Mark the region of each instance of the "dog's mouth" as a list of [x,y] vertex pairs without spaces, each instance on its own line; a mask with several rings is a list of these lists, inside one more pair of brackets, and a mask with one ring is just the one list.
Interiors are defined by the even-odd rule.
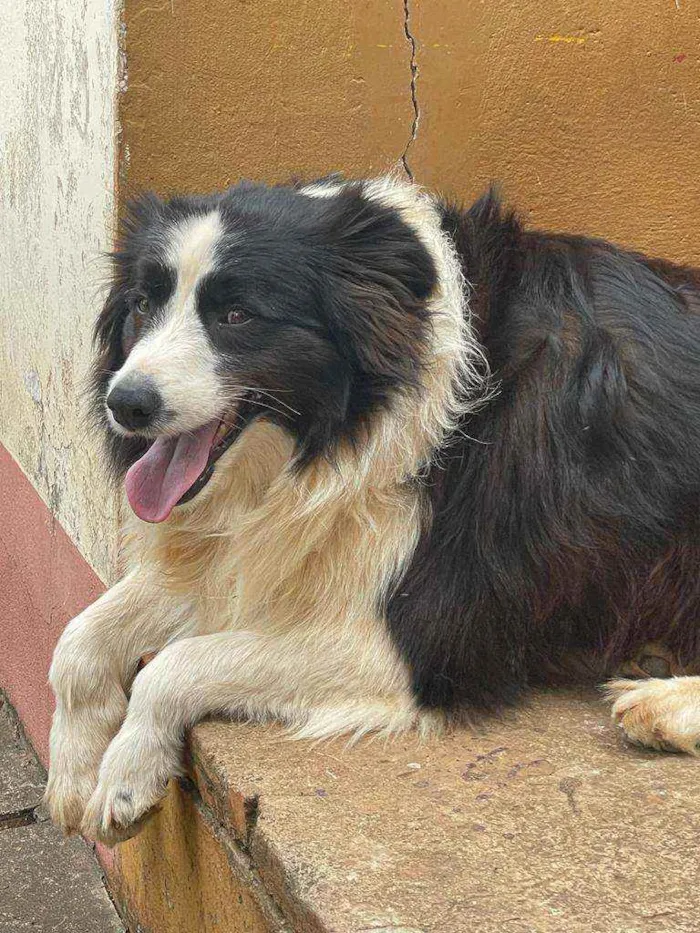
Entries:
[[239,402],[234,412],[227,414],[226,420],[216,419],[191,432],[173,436],[159,436],[136,463],[128,471],[124,481],[129,505],[140,519],[153,523],[165,521],[175,507],[191,500],[204,488],[213,475],[216,462],[234,443],[260,410],[255,407],[255,392]]

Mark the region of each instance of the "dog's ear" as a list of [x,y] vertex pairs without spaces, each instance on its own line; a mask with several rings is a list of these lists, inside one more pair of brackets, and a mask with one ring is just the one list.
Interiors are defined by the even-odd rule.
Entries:
[[436,280],[435,266],[428,250],[417,234],[402,218],[398,209],[366,196],[360,183],[347,186],[334,197],[327,200],[329,231],[329,241],[335,248],[338,261],[346,267],[345,272],[361,272],[377,285],[386,289],[400,302],[410,297],[421,301],[425,300],[434,288]]
[[93,333],[93,337],[98,349],[98,353],[102,353],[111,348],[116,361],[121,345],[120,334],[124,319],[128,313],[127,301],[128,287],[121,274],[117,274],[113,281],[103,306],[95,322]]
[[115,354],[119,355],[121,330],[128,311],[127,297],[139,261],[152,239],[157,236],[165,213],[169,205],[153,193],[148,192],[127,203],[121,220],[116,249],[110,255],[112,269],[110,289],[104,305],[95,323],[93,336],[101,353],[111,346]]
[[379,204],[363,196],[361,187],[350,187],[328,202],[332,252],[329,265],[332,273],[324,303],[331,331],[363,379],[383,397],[391,387],[416,384],[428,328],[427,299],[435,288],[436,270],[430,254],[416,234],[402,219],[397,210]]

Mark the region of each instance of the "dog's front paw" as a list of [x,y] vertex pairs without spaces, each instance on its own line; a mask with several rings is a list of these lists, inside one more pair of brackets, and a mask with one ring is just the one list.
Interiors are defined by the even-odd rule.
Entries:
[[612,717],[624,732],[629,740],[635,744],[663,751],[680,751],[700,756],[700,678],[690,677],[677,677],[668,679],[653,678],[641,680],[619,680],[609,683],[606,688],[608,698],[612,700]]
[[169,779],[181,773],[178,750],[156,745],[149,746],[137,739],[130,741],[117,736],[108,750],[101,766],[98,783],[85,809],[81,825],[81,833],[89,838],[110,846],[134,836],[157,810],[159,801],[165,796]]
[[136,835],[147,821],[158,809],[157,803],[165,794],[167,785],[160,784],[155,788],[135,787],[128,783],[113,786],[99,783],[84,812],[81,828],[81,833],[87,837],[111,847]]
[[80,828],[85,808],[93,792],[97,782],[97,770],[91,771],[68,770],[52,767],[49,773],[49,777],[43,800],[53,823],[69,835],[77,833]]

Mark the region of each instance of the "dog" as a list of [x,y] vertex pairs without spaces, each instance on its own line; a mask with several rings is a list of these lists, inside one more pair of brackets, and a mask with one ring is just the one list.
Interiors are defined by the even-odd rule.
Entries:
[[[527,230],[492,190],[466,210],[391,176],[362,182],[334,178],[285,186],[242,183],[219,195],[162,199],[149,194],[131,204],[113,259],[113,283],[95,328],[94,413],[107,441],[108,461],[129,502],[124,541],[126,576],[67,626],[56,648],[49,679],[56,697],[47,801],[55,823],[110,845],[135,833],[181,768],[184,731],[209,713],[282,721],[300,738],[439,730],[452,722],[509,708],[532,686],[568,677],[582,658],[603,681],[644,644],[656,640],[689,666],[700,658],[700,272],[588,238]],[[615,718],[630,739],[645,746],[696,753],[700,739],[700,677],[615,681],[609,688]],[[139,671],[139,660],[151,652],[156,657]]]

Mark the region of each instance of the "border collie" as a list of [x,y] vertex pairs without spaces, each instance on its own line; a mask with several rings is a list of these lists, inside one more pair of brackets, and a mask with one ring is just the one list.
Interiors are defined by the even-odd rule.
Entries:
[[[348,183],[334,177],[305,186],[238,185],[222,194],[161,200],[150,194],[131,205],[114,258],[113,285],[96,325],[94,408],[108,439],[109,460],[128,497],[125,577],[68,625],[56,649],[50,676],[56,699],[47,800],[56,823],[109,844],[133,834],[179,772],[185,730],[210,713],[283,720],[300,737],[438,729],[448,721],[507,708],[530,686],[569,676],[585,662],[603,680],[651,640],[688,665],[700,659],[700,273],[588,238],[527,231],[491,192],[465,211],[393,178]],[[614,716],[630,739],[647,746],[696,752],[700,736],[700,677],[616,681],[610,687]],[[156,651],[156,657],[138,673],[140,658]]]

